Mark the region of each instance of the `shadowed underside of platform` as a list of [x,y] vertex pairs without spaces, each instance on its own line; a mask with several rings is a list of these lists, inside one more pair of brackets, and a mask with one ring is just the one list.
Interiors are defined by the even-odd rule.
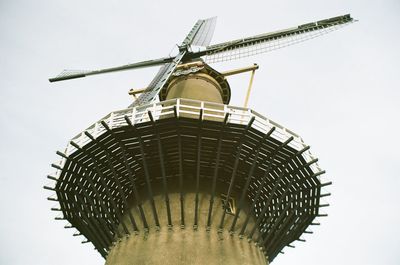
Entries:
[[[230,232],[233,237],[244,238],[259,245],[270,262],[286,246],[298,239],[319,213],[321,190],[322,185],[318,176],[324,172],[315,169],[316,159],[306,159],[307,146],[294,148],[294,137],[277,138],[274,125],[262,132],[254,127],[255,117],[250,115],[246,122],[229,122],[228,113],[220,118],[204,119],[203,109],[196,118],[192,114],[178,116],[175,108],[174,115],[166,113],[155,120],[150,109],[146,114],[147,120],[141,115],[141,123],[133,124],[129,117],[125,116],[125,125],[120,121],[119,125],[110,128],[109,123],[102,121],[103,132],[96,135],[89,130],[84,133],[88,141],[81,145],[71,142],[74,147],[73,152],[57,153],[64,158],[59,165],[52,165],[58,169],[55,188],[60,208],[65,219],[92,243],[105,258],[115,242],[125,237],[151,233],[163,229],[192,226],[196,229],[205,229],[213,233]],[[160,204],[153,201],[156,196],[163,198],[165,211],[160,211]],[[230,198],[222,203],[224,211],[216,217],[220,204],[221,197]],[[208,202],[207,210],[198,211],[204,197]],[[228,211],[230,199],[235,203],[234,213]],[[188,193],[195,198],[189,202],[185,200]]]

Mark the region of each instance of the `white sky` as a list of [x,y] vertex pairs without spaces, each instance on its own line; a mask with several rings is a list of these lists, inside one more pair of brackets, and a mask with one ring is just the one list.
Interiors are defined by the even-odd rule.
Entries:
[[[361,21],[328,35],[294,46],[247,59],[212,65],[219,70],[248,66],[255,62],[261,66],[255,77],[250,107],[300,134],[320,161],[320,165],[329,172],[325,178],[334,182],[327,190],[333,194],[327,201],[332,205],[326,210],[330,217],[321,220],[322,226],[313,228],[314,234],[305,236],[307,243],[295,243],[296,247],[277,257],[274,265],[312,264],[375,264],[400,265],[400,210],[398,205],[400,180],[398,174],[400,145],[398,140],[400,105],[399,50],[400,0],[374,1],[207,1],[113,1],[37,1],[1,0],[0,5],[0,166],[0,264],[103,264],[103,260],[89,244],[80,245],[81,238],[72,237],[73,231],[65,230],[63,222],[53,220],[55,214],[49,210],[54,204],[45,200],[49,193],[41,188],[48,183],[45,176],[52,171],[49,164],[58,159],[54,151],[62,149],[73,136],[109,112],[126,107],[131,102],[127,92],[130,88],[141,88],[149,83],[157,68],[125,72],[50,84],[46,78],[57,74],[63,69],[93,69],[166,56],[176,44],[181,42],[197,19],[218,15],[218,20],[213,43],[262,33],[348,13]],[[230,78],[233,95],[231,105],[242,105],[249,74]]]

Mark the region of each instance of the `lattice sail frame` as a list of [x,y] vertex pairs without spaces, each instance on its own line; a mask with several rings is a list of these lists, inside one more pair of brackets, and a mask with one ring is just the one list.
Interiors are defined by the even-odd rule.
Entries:
[[[209,64],[228,61],[244,58],[259,54],[268,52],[279,49],[299,43],[318,37],[337,30],[348,25],[356,21],[352,20],[344,24],[340,24],[332,26],[327,28],[321,26],[319,30],[307,31],[307,28],[302,31],[296,28],[294,33],[289,33],[285,35],[277,37],[273,37],[274,33],[269,33],[269,35],[272,35],[271,38],[265,38],[261,40],[257,41],[257,37],[255,35],[255,43],[248,45],[236,46],[233,48],[223,49],[223,46],[221,46],[221,52],[214,48],[218,46],[211,46],[206,48],[211,50],[210,52],[206,52],[206,55],[202,57]],[[233,40],[232,44],[236,43]],[[242,40],[238,40],[239,42]]]
[[[321,188],[331,183],[321,184],[320,175],[324,173],[301,138],[293,132],[250,109],[184,99],[175,99],[138,107],[125,109],[111,113],[72,139],[71,143],[62,154],[63,158],[53,166],[58,170],[49,178],[56,181],[55,187],[45,187],[57,193],[49,199],[60,202],[60,207],[52,210],[63,212],[63,216],[56,219],[67,220],[87,238],[86,242],[92,242],[101,254],[106,257],[109,248],[115,238],[121,236],[117,229],[126,205],[125,199],[133,194],[126,179],[113,176],[113,174],[122,175],[127,174],[121,163],[116,168],[116,173],[112,173],[113,169],[107,168],[105,160],[108,151],[112,151],[116,144],[102,139],[111,131],[117,132],[127,126],[126,117],[130,120],[133,126],[151,126],[152,122],[163,122],[174,116],[182,119],[197,121],[192,117],[199,117],[201,121],[222,124],[224,119],[230,129],[253,133],[255,137],[264,137],[269,134],[269,141],[275,143],[275,149],[282,148],[280,152],[296,153],[302,150],[297,161],[301,165],[279,168],[283,163],[283,159],[271,155],[270,160],[276,163],[274,171],[269,172],[268,179],[260,176],[269,170],[267,166],[258,165],[260,171],[248,180],[255,180],[247,183],[248,196],[252,197],[254,209],[262,234],[261,238],[253,238],[249,235],[245,235],[263,247],[270,262],[280,251],[294,240],[300,240],[300,236],[316,217],[325,216],[319,213],[319,207],[326,206],[320,204]],[[89,172],[72,159],[83,159],[81,155],[75,156],[82,150],[90,150],[98,140],[97,153],[85,157],[93,162],[101,159],[101,172]],[[66,179],[66,174],[72,170],[83,170],[83,179]],[[253,142],[253,149],[243,146],[250,153],[244,156],[238,153],[242,160],[249,156],[254,158],[257,147]],[[303,190],[299,184],[297,178],[304,179],[308,183]],[[104,211],[98,204],[105,200],[108,210]],[[280,174],[285,174],[288,169],[289,175],[281,180]],[[104,150],[98,149],[102,144],[107,145]],[[107,184],[101,183],[104,179],[109,180]],[[312,197],[305,200],[298,196]],[[97,196],[106,199],[90,199]],[[233,144],[231,154],[236,152]],[[130,164],[133,170],[138,165]],[[183,118],[187,115],[191,115],[191,119]],[[98,229],[99,235],[95,233],[93,229]],[[310,210],[299,211],[305,207]],[[76,187],[71,191],[71,185]],[[272,206],[262,206],[268,203]],[[141,229],[134,227],[134,231]],[[210,161],[216,159],[212,156]],[[246,146],[252,142],[246,142]],[[229,182],[229,178],[224,181]]]

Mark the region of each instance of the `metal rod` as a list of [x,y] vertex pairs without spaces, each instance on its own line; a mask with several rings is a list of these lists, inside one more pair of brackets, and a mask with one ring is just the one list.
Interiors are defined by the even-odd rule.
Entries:
[[[101,246],[104,253],[105,255],[104,248],[108,249],[110,242],[105,242],[107,241],[104,237],[103,239],[104,233],[104,231],[98,227],[97,223],[93,221],[93,219],[89,217],[90,212],[87,207],[85,203],[83,203],[81,198],[79,194],[75,194],[75,198],[76,198],[78,203],[83,206],[83,212],[79,209],[75,209],[75,212],[80,212],[81,216],[78,215],[76,219],[80,222],[82,217],[85,220],[88,225],[82,225],[86,227],[89,231],[90,229],[89,233],[97,240],[93,242],[95,243],[97,241],[98,243],[94,245],[99,251],[98,244]],[[92,230],[95,229],[97,230],[97,232]]]
[[[82,217],[85,218],[83,213],[82,216],[78,217],[75,221],[80,224],[80,230],[86,231],[85,232],[85,237],[92,242],[92,243],[97,251],[100,253],[103,258],[106,258],[107,254],[107,253],[104,249],[105,247],[99,240],[95,233],[90,226],[83,224],[81,223],[83,223],[81,219]],[[81,234],[73,234],[73,236],[78,236]]]
[[[255,241],[259,242],[262,242],[261,246],[265,245],[265,244],[272,235],[275,234],[278,224],[281,224],[282,221],[285,216],[285,214],[288,210],[291,205],[292,199],[291,197],[290,197],[283,210],[279,212],[278,216],[270,228],[268,234],[266,231],[266,237],[261,241],[262,237],[260,232],[258,239]],[[286,191],[283,193],[279,200],[279,205],[281,204],[287,194],[289,190],[289,187],[287,187]],[[265,224],[266,228],[270,224],[273,218],[274,214],[273,212],[268,218]],[[278,211],[278,207],[276,207],[274,211],[274,212]],[[286,217],[289,219],[290,215]]]
[[[91,198],[83,187],[81,183],[77,182],[78,187],[79,187],[88,201],[90,206],[94,209],[95,213],[94,217],[95,216],[100,216],[97,210],[94,206],[91,200]],[[104,234],[105,231],[99,228],[99,233],[102,239],[104,247],[105,246],[107,246],[111,245],[112,238],[108,236],[108,232]],[[89,213],[90,212],[87,208],[87,206],[85,202],[81,201],[78,193],[77,192],[73,192],[74,196],[71,196],[71,198],[76,198],[78,203]],[[79,208],[78,209],[74,201],[70,201],[69,204],[71,204],[74,208],[73,212],[81,212]],[[103,223],[103,224],[107,232],[108,226]],[[70,172],[70,170],[69,169],[65,169],[64,168],[65,172]],[[65,228],[71,228],[74,226],[65,226]],[[67,180],[59,180],[64,182]],[[72,172],[73,174],[77,174],[78,173]],[[75,216],[71,216],[72,219]],[[101,221],[103,221],[102,218]]]
[[[181,227],[183,228],[185,225],[184,203],[183,179],[183,163],[182,142],[182,137],[179,124],[176,125],[177,131],[178,142],[179,170],[179,183],[180,203],[180,211]],[[173,109],[175,118],[179,121],[179,117],[177,112],[176,105],[175,105]]]
[[89,132],[85,131],[85,135],[89,137],[89,138],[100,146],[100,147],[103,151],[106,157],[107,163],[111,173],[113,179],[117,185],[117,188],[125,208],[127,212],[133,228],[133,231],[138,231],[137,225],[135,220],[129,208],[129,206],[126,199],[127,197],[118,178],[117,174],[114,168],[115,166],[112,161],[109,151],[106,148],[99,140],[94,138]]
[[[251,204],[249,212],[253,212],[259,198],[261,194],[262,190],[266,184],[267,178],[272,167],[271,166],[272,162],[275,158],[279,151],[289,144],[294,138],[290,137],[283,143],[276,148],[271,155],[271,156],[268,160],[268,164],[260,185],[258,186],[257,191],[252,204]],[[247,215],[247,216],[239,234],[241,236],[243,236],[245,230],[250,219],[250,215]],[[278,177],[274,184],[274,188],[280,181],[280,178]],[[288,162],[291,158],[290,156],[288,159],[284,161],[284,163],[288,163]],[[285,164],[281,163],[277,168]]]
[[[105,231],[99,226],[97,225],[97,221],[100,225],[107,229],[108,228],[104,221],[96,209],[95,211],[95,215],[93,215],[96,221],[88,220],[90,223],[94,223],[94,226],[97,230],[104,245],[107,249],[111,246],[112,242],[112,239],[109,234]],[[79,203],[83,206],[84,210],[85,211],[86,211],[88,215],[90,212],[89,208],[82,202],[79,196],[79,194],[75,194],[76,197],[78,202]],[[84,195],[86,199],[91,201],[90,203],[93,209],[94,209],[92,200],[89,196],[85,190]],[[101,220],[96,220],[96,215]],[[83,186],[79,185],[82,190],[83,190]]]
[[[268,198],[264,205],[261,212],[258,216],[252,230],[251,231],[248,237],[248,239],[252,239],[253,236],[259,225],[265,216],[264,216],[269,207],[272,200],[278,187],[278,185],[281,179],[285,176],[287,172],[285,168],[280,172],[278,179],[278,181],[276,181],[272,191],[271,192],[268,196]],[[292,182],[292,180],[287,186],[281,197],[279,200],[280,203],[283,199],[283,195],[285,197]],[[273,214],[277,209],[277,207],[273,210]],[[269,223],[265,224],[268,225],[268,224]],[[280,204],[279,202],[278,205]]]
[[244,104],[244,108],[247,108],[250,95],[252,87],[254,77],[255,73],[255,71],[254,69],[251,73],[251,75],[247,91],[245,100]]
[[[290,224],[296,223],[296,219],[300,219],[295,214],[298,208],[297,204],[296,206],[295,204],[291,210],[290,208],[290,212],[287,216],[286,220],[282,223],[281,224],[282,218],[278,218],[274,223],[272,229],[266,230],[265,234],[268,235],[262,240],[261,245],[265,247],[265,249],[271,249],[276,240],[277,244],[280,240],[280,238],[284,237],[285,233],[292,228]],[[294,197],[290,196],[290,199],[286,206],[290,206],[293,202],[292,198]],[[268,239],[273,235],[273,239],[268,242]],[[280,227],[277,231],[276,228],[279,224],[281,226]],[[288,212],[287,208],[284,212]]]
[[327,214],[317,214],[316,217],[326,217],[329,215]]
[[[287,172],[288,173],[290,174],[294,174],[301,170],[303,168],[312,164],[312,163],[316,163],[318,160],[319,159],[315,159],[303,165],[299,166],[299,167]],[[266,230],[265,234],[267,234],[266,238],[264,239],[263,244],[265,244],[270,237],[271,235],[271,233],[268,233]],[[296,209],[298,204],[295,204],[294,206],[294,210]],[[293,202],[293,198],[291,196],[290,201]],[[277,225],[278,220],[274,223]],[[291,179],[290,182],[291,183],[294,179]],[[288,190],[285,190],[285,192],[286,194]],[[272,227],[271,230],[273,230]],[[262,215],[261,213],[260,216]],[[254,229],[256,226],[253,228]]]
[[[125,232],[127,229],[122,219],[122,217],[120,213],[119,213],[114,201],[110,193],[109,189],[107,185],[104,181],[104,177],[101,173],[99,169],[97,168],[97,164],[91,159],[95,167],[96,172],[99,176],[100,183],[104,188],[105,192],[106,192],[110,199],[110,202],[116,214],[116,216],[119,222],[123,227]],[[94,183],[93,182],[93,178],[92,178],[89,173],[90,178],[87,178],[87,179],[93,188],[93,190],[96,194],[97,198],[102,206],[103,211],[107,211],[108,212],[110,217],[112,216],[108,208],[104,203],[103,199],[102,198],[95,187]],[[76,148],[81,151],[85,153],[87,152],[81,147],[74,142],[72,140],[70,143]],[[73,160],[76,163],[81,165],[81,167],[85,168],[85,171],[89,171],[89,169],[78,162]],[[121,237],[121,234],[119,232],[118,228],[114,228],[116,231],[118,237]],[[130,232],[128,231],[127,235]]]
[[139,133],[137,133],[137,129],[132,123],[128,116],[125,115],[124,117],[127,123],[131,128],[137,135],[139,143],[139,145],[142,155],[142,164],[145,176],[148,193],[151,206],[154,220],[155,220],[156,227],[159,229],[160,225],[156,208],[153,194],[151,186],[150,178],[149,174],[148,167],[145,155],[143,139],[141,137]]
[[258,66],[255,62],[253,65],[254,66],[245,67],[237,69],[226,71],[221,73],[224,77],[232,75],[234,75],[250,71],[254,71],[253,72],[258,69],[259,69],[259,64]]
[[224,219],[226,215],[226,210],[228,206],[229,199],[231,195],[232,190],[235,180],[237,173],[237,169],[239,162],[240,155],[242,150],[243,144],[246,137],[245,136],[247,132],[253,123],[255,119],[253,115],[247,125],[243,131],[241,135],[241,140],[240,138],[239,144],[237,148],[236,156],[232,173],[230,183],[228,188],[227,197],[225,201],[224,200],[223,210],[219,226],[219,229],[222,229],[224,224]]
[[324,187],[332,184],[332,182],[326,182],[328,183],[323,183],[318,186],[320,187]]
[[194,228],[197,229],[198,223],[198,213],[199,195],[200,175],[201,154],[201,150],[202,136],[201,132],[203,116],[203,109],[200,109],[199,122],[198,128],[197,147],[196,169],[196,182],[195,207],[194,224]]
[[163,189],[165,201],[167,212],[168,226],[172,228],[172,222],[170,204],[168,193],[168,189],[166,176],[165,169],[164,158],[160,134],[152,114],[151,111],[148,111],[148,115],[153,124],[153,125],[156,135],[158,147],[158,153],[159,155],[161,172],[163,184]]
[[52,176],[48,175],[47,174],[47,178],[51,180],[58,181],[58,179]]
[[95,171],[99,176],[99,178],[100,182],[105,189],[105,191],[110,200],[111,205],[113,208],[120,222],[125,233],[129,235],[130,233],[124,221],[123,222],[122,212],[120,212],[112,194],[111,193],[108,186],[105,182],[105,178],[102,172],[99,167],[99,162],[92,153],[88,151],[85,147],[81,147],[81,152],[86,153],[93,164],[91,165],[93,166]]
[[222,138],[227,124],[230,113],[226,113],[224,119],[224,120],[221,126],[220,131],[217,142],[216,155],[216,159],[214,173],[212,183],[211,194],[209,208],[207,222],[207,229],[210,229],[211,223],[211,218],[214,201],[216,187],[216,183],[217,179],[220,160],[222,142]]
[[[272,239],[268,242],[268,237],[265,238],[261,243],[262,246],[267,250],[273,250],[278,248],[280,243],[284,241],[285,241],[284,238],[288,232],[289,231],[291,230],[292,224],[297,222],[296,221],[295,211],[296,210],[292,209],[284,222],[281,226],[279,230],[274,232],[274,235]],[[276,221],[275,224],[277,223]]]
[[260,150],[265,139],[269,137],[273,132],[275,129],[275,127],[272,127],[268,133],[263,135],[263,136],[258,144],[258,146],[255,152],[255,156],[248,174],[246,182],[244,186],[236,212],[230,228],[230,232],[234,232],[235,227],[241,210],[244,204],[245,199],[249,185],[250,185],[252,176],[256,166],[258,159]]
[[[284,237],[279,238],[276,242],[281,244],[277,244],[275,248],[275,251],[271,251],[271,252],[270,256],[274,258],[285,245],[288,245],[295,240],[296,240],[293,234],[285,239],[284,238]],[[297,222],[297,224],[293,227],[292,227],[291,231],[297,231],[297,234],[299,234],[295,237],[299,238],[303,232],[303,231],[308,224],[312,221],[313,217],[309,216],[311,217],[305,218],[303,222]],[[301,241],[306,241],[304,240],[298,240]]]
[[[123,162],[124,165],[128,173],[129,179],[132,185],[132,188],[133,192],[137,205],[143,225],[145,230],[148,230],[148,225],[142,205],[143,203],[137,190],[134,175],[130,166],[128,162],[127,156],[127,152],[126,148],[122,142],[117,138],[115,134],[104,121],[101,121],[102,126],[112,135],[114,140],[119,146],[122,152]],[[130,157],[136,162],[136,158],[133,156]]]
[[[102,197],[100,195],[94,184],[93,179],[90,173],[86,173],[90,170],[79,162],[64,155],[66,159],[73,162],[83,170],[83,174],[77,171],[80,169],[76,166],[73,170],[65,169],[66,172],[70,171],[73,175],[80,175],[89,182],[90,186],[95,195],[97,200],[100,204],[100,208],[104,211],[103,212],[109,216],[113,230],[114,230],[118,237],[121,237],[121,234],[119,233],[117,223],[113,222],[113,218],[111,213],[108,208],[105,204]],[[82,183],[78,181],[77,184],[84,194],[96,215],[100,217],[101,216],[97,209],[97,208],[93,201],[87,192],[82,185]],[[102,225],[107,229],[109,229],[107,225],[104,221],[100,218]],[[106,233],[108,239],[112,242],[112,239],[108,233]],[[59,152],[56,153],[60,155],[63,154]]]

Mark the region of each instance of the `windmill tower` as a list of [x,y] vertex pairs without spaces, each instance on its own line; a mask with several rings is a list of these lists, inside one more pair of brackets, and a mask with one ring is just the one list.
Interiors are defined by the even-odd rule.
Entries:
[[[52,165],[57,171],[49,177],[56,185],[43,187],[56,193],[47,199],[58,202],[59,207],[51,209],[62,213],[56,219],[69,221],[65,228],[74,228],[86,239],[81,243],[92,243],[109,265],[120,264],[268,264],[286,247],[294,247],[290,244],[296,240],[302,241],[301,236],[310,225],[318,225],[315,219],[326,215],[320,213],[322,197],[330,195],[322,193],[322,187],[331,184],[320,179],[323,172],[308,147],[297,134],[249,108],[229,105],[231,92],[226,76],[258,69],[258,65],[222,73],[211,67],[211,63],[234,59],[276,49],[315,37],[354,22],[350,14],[310,23],[289,29],[209,46],[216,19],[199,20],[179,47],[179,55],[94,71],[65,71],[49,81],[58,81],[117,71],[160,65],[160,70],[147,88],[129,93],[141,95],[127,108],[112,112],[73,138],[63,152],[56,152],[62,159]],[[191,51],[190,46],[206,47],[196,52]]]

